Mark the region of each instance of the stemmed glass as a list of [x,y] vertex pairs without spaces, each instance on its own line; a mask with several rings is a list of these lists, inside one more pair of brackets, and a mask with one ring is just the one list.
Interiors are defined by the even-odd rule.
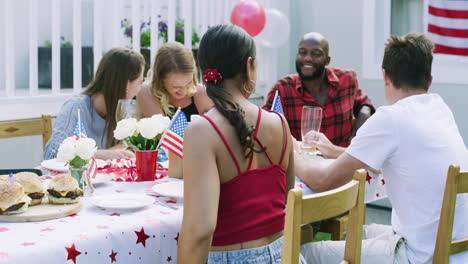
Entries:
[[129,118],[137,118],[137,110],[136,103],[134,99],[119,99],[118,102],[116,110],[116,120],[117,122],[124,119]]
[[305,140],[307,134],[311,131],[319,131],[320,129],[322,118],[322,108],[318,107],[304,105],[302,110],[301,125],[302,142],[301,147],[302,153],[309,155],[315,154],[316,148],[309,144],[307,142],[314,139],[306,138],[309,140]]

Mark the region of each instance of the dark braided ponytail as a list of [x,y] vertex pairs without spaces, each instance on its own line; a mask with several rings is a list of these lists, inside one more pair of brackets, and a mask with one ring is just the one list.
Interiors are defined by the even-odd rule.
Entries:
[[[245,64],[249,57],[255,58],[255,44],[252,38],[242,29],[234,25],[218,25],[209,28],[202,38],[199,49],[198,58],[202,72],[209,71],[214,71],[219,73],[223,79],[232,79],[239,76],[243,83],[248,82]],[[235,129],[242,145],[246,158],[251,157],[254,152],[260,152],[264,151],[263,149],[257,150],[254,146],[254,140],[252,135],[255,129],[254,127],[247,124],[244,111],[233,99],[230,93],[225,88],[222,81],[212,80],[206,81],[207,94],[212,100],[216,108],[230,123]]]

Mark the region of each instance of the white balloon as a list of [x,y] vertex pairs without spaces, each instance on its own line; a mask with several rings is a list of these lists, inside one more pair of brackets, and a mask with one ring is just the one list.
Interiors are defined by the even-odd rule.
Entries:
[[265,26],[258,36],[255,38],[260,45],[271,48],[277,48],[281,46],[287,42],[289,38],[290,32],[290,25],[288,17],[283,14],[283,13],[276,9],[265,9],[266,21]]

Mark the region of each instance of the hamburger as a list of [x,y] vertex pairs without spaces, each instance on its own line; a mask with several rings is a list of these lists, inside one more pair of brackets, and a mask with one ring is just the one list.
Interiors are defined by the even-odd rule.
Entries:
[[36,205],[41,203],[43,198],[45,194],[42,183],[39,176],[37,174],[30,172],[22,172],[14,174],[15,181],[22,185],[24,189],[25,195],[29,196],[32,200],[30,204],[30,206]]
[[77,181],[71,176],[67,174],[59,174],[54,177],[50,183],[48,190],[49,203],[56,204],[65,204],[78,203],[79,199],[83,194],[82,190],[80,189]]
[[3,181],[0,181],[0,215],[15,214],[21,213],[25,211],[28,207],[31,201],[30,197],[25,195],[23,186],[16,182],[12,183]]

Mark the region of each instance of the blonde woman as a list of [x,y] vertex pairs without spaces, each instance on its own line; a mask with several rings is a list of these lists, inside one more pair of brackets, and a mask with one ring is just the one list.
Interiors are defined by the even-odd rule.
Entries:
[[155,114],[161,114],[172,117],[179,106],[190,122],[190,116],[194,114],[198,115],[207,111],[214,105],[208,97],[205,88],[197,82],[197,72],[192,52],[183,45],[177,42],[173,43],[166,43],[161,46],[157,52],[154,64],[150,70],[149,75],[149,82],[143,85],[137,96],[137,103],[140,111],[143,117],[149,117]]

